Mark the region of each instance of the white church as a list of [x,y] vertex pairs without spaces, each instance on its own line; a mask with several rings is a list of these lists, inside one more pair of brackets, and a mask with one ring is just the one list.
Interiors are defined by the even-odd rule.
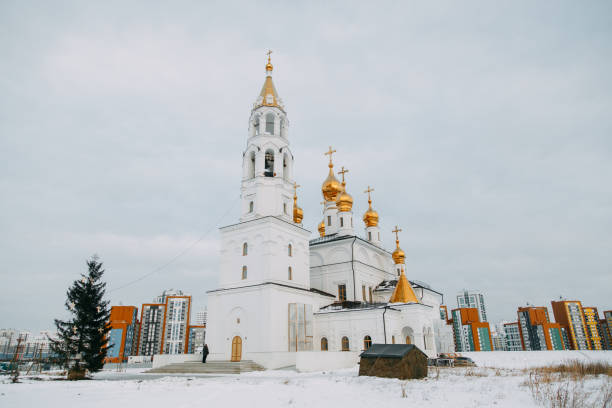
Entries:
[[[372,206],[371,188],[367,188],[369,207],[361,219],[355,219],[352,209],[353,199],[347,190],[344,168],[335,176],[332,154],[336,152],[329,147],[329,172],[322,185],[324,208],[318,230],[320,237],[310,240],[311,232],[302,226],[303,212],[297,202],[297,185],[293,177],[294,154],[290,149],[287,113],[272,81],[273,67],[268,53],[265,82],[250,114],[247,143],[243,154],[241,192],[241,216],[237,223],[221,228],[221,256],[218,288],[208,292],[208,316],[206,340],[210,350],[209,360],[251,360],[269,369],[295,365],[297,356],[331,362],[341,352],[360,352],[373,343],[413,343],[431,357],[440,352],[453,351],[452,331],[439,311],[444,296],[422,282],[407,280],[404,262],[405,256],[399,245],[399,229],[395,227],[396,247],[391,253],[383,245],[378,224],[379,216]],[[363,235],[356,233],[363,219]]]

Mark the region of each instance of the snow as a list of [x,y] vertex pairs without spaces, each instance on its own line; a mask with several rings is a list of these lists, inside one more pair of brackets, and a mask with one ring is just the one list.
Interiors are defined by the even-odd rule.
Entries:
[[568,351],[521,351],[507,352],[503,351],[481,352],[465,352],[459,354],[470,358],[480,367],[487,367],[511,369],[521,369],[546,366],[555,365],[570,361],[596,362],[597,361],[606,362],[612,365],[612,351],[576,351],[570,350]]
[[[529,364],[521,352],[465,353],[484,366],[473,368],[431,368],[427,379],[406,381],[369,377],[359,377],[357,367],[333,372],[299,373],[292,370],[275,370],[234,375],[208,376],[183,375],[175,376],[144,374],[142,369],[131,369],[121,372],[109,370],[97,373],[94,380],[74,382],[25,379],[19,384],[10,384],[7,377],[0,379],[0,407],[30,407],[43,406],[47,408],[74,406],[82,407],[139,406],[150,408],[159,407],[273,407],[365,407],[382,406],[386,408],[415,406],[422,407],[536,407],[528,387],[523,384],[529,375],[520,369]],[[539,363],[573,358],[575,353],[561,353],[556,356],[533,354],[533,360]],[[600,390],[609,379],[602,376],[587,379],[584,383],[585,391]],[[584,354],[582,358],[591,360],[612,361],[612,352],[593,352]],[[401,398],[403,387],[407,398]]]

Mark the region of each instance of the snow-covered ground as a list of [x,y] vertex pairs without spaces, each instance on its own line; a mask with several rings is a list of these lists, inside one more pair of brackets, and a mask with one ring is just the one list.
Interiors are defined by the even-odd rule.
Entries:
[[[511,353],[474,353],[469,356],[491,368],[479,367],[475,368],[431,369],[427,379],[404,381],[371,377],[359,377],[357,368],[331,372],[299,373],[289,370],[279,370],[213,377],[199,376],[172,376],[143,374],[137,369],[131,369],[126,372],[106,371],[96,374],[95,380],[74,382],[25,379],[19,384],[9,384],[7,378],[2,378],[0,385],[0,407],[116,407],[120,406],[180,408],[185,407],[318,407],[434,407],[538,407],[525,383],[529,375],[522,370],[524,363]],[[591,394],[611,385],[609,377],[601,376],[587,379],[581,387],[585,394]],[[594,352],[601,354],[587,357],[590,360],[612,361],[612,352]],[[514,369],[503,368],[514,364]],[[550,357],[537,357],[543,361]]]

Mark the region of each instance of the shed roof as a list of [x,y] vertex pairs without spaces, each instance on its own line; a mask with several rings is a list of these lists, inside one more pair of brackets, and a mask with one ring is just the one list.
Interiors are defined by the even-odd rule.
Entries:
[[372,344],[371,347],[366,350],[360,354],[360,357],[373,358],[381,357],[390,358],[403,358],[406,354],[415,349],[419,352],[425,354],[413,344]]

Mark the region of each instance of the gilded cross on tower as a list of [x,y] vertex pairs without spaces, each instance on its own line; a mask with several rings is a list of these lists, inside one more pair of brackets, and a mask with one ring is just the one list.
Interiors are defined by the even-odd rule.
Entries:
[[325,155],[329,155],[329,163],[330,167],[333,167],[332,160],[332,154],[336,152],[337,151],[330,146],[328,151],[323,154]]
[[349,172],[349,170],[344,168],[344,166],[342,166],[341,169],[342,170],[337,173],[342,175],[342,182],[345,183],[345,179],[344,177],[345,173]]
[[297,196],[297,188],[298,188],[302,187],[295,182],[294,183],[294,196]]
[[399,237],[398,233],[403,231],[401,230],[403,229],[401,229],[396,225],[394,230],[392,232],[396,234],[396,242],[399,242]]
[[369,186],[368,187],[368,188],[363,192],[368,194],[368,199],[369,203],[371,201],[371,197],[370,193],[374,191],[374,189]]
[[270,63],[271,53],[273,52],[272,50],[268,50],[268,52],[266,53],[268,56],[268,60]]

